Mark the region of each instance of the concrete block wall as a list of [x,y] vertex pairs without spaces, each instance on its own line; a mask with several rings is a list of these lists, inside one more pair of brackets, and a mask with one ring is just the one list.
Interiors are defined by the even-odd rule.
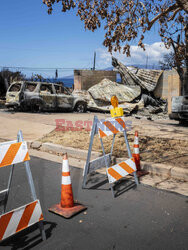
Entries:
[[116,82],[116,76],[117,72],[113,71],[97,70],[74,70],[74,89],[77,90],[88,90],[89,88],[103,80],[105,78],[106,78],[112,81]]
[[172,110],[172,97],[180,96],[181,94],[181,84],[180,79],[178,74],[173,74],[168,76],[168,113],[170,114]]
[[155,97],[159,98],[168,99],[168,90],[169,92],[168,83],[168,77],[171,75],[177,74],[178,73],[174,70],[165,70],[160,77],[156,88],[154,91],[154,93]]

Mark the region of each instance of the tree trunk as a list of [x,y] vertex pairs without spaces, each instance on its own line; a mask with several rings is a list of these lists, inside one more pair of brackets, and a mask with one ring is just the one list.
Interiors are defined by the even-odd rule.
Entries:
[[7,93],[7,90],[9,86],[7,78],[5,78],[4,81],[5,90]]
[[183,92],[182,94],[184,95],[188,95],[188,22],[185,29],[185,43],[186,47],[185,56],[185,64],[186,68],[184,73],[183,84]]

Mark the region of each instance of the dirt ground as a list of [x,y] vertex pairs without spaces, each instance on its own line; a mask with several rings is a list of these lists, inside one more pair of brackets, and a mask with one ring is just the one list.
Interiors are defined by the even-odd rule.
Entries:
[[[25,141],[33,141],[42,139],[43,142],[50,142],[72,147],[84,149],[88,150],[89,142],[89,132],[84,130],[80,131],[55,131],[57,120],[64,120],[66,124],[72,122],[74,127],[77,120],[85,124],[85,122],[92,122],[95,114],[100,119],[106,119],[110,117],[110,114],[104,114],[89,112],[83,114],[79,113],[46,113],[35,113],[11,112],[1,109],[0,112],[0,119],[1,123],[0,130],[0,138],[3,141],[16,139],[17,132],[21,128]],[[133,147],[134,133],[135,130],[139,131],[140,145],[141,159],[144,161],[160,163],[167,163],[175,166],[188,167],[188,127],[180,126],[177,121],[169,120],[163,120],[151,121],[143,118],[141,119],[137,119],[133,117],[126,117],[126,120],[132,124],[132,129],[128,133],[128,137],[131,147]],[[114,155],[121,157],[127,156],[126,148],[124,143],[124,139],[120,133],[116,139],[114,150]],[[93,150],[102,152],[100,142],[98,136],[95,136]],[[110,151],[111,142],[112,138],[109,137],[104,139],[104,141],[106,152]]]
[[[168,163],[169,165],[178,166],[180,163],[182,167],[188,168],[188,142],[183,140],[160,138],[155,138],[143,135],[139,136],[140,152],[141,160],[150,162],[161,163]],[[54,130],[40,140],[43,142],[49,142],[75,148],[78,148],[88,150],[89,145],[90,133],[84,129],[80,131],[58,131]],[[113,154],[117,157],[128,157],[125,143],[123,134],[119,133],[116,137],[115,142]],[[106,153],[110,152],[112,141],[112,136],[103,138],[103,140]],[[102,152],[102,150],[99,138],[97,135],[95,135],[93,147],[94,151]],[[133,149],[134,140],[134,136],[128,132],[128,138],[130,145],[131,149]]]

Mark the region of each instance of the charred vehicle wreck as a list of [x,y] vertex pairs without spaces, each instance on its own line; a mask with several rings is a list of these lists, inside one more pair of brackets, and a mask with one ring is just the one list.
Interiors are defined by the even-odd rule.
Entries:
[[62,110],[69,110],[79,112],[85,112],[87,108],[87,103],[82,97],[74,95],[66,88],[60,84],[56,84],[44,82],[42,82],[18,81],[20,82],[15,82],[11,84],[7,91],[6,96],[6,104],[5,104],[7,108],[12,108],[16,110],[26,111],[29,110],[33,111]]

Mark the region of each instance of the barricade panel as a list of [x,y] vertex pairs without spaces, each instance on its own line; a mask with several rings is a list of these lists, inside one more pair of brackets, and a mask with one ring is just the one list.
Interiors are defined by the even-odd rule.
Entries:
[[8,189],[7,189],[0,191],[0,206],[2,202],[4,202],[6,196],[8,191]]
[[99,120],[97,124],[98,132],[100,137],[102,138],[106,136],[110,136],[111,135],[116,134],[125,130],[126,129],[125,118],[123,117],[120,117],[116,118],[112,118],[104,120]]
[[17,142],[17,144],[14,140],[13,142],[8,142],[0,144],[0,167],[10,166],[10,165],[19,163],[30,160],[29,154],[28,153],[27,144],[24,140],[24,142]]
[[108,154],[105,156],[102,156],[96,159],[89,162],[89,168],[88,173],[90,173],[94,171],[103,167],[105,167],[105,157],[106,157],[107,162],[110,166],[111,158],[111,154]]
[[109,181],[109,183],[113,183],[119,180],[127,175],[128,175],[136,171],[136,167],[135,163],[134,158],[132,158],[117,164],[107,169],[107,173]]
[[5,239],[26,228],[42,220],[43,220],[43,216],[39,200],[36,200],[19,208],[13,210],[0,216],[0,241]]

